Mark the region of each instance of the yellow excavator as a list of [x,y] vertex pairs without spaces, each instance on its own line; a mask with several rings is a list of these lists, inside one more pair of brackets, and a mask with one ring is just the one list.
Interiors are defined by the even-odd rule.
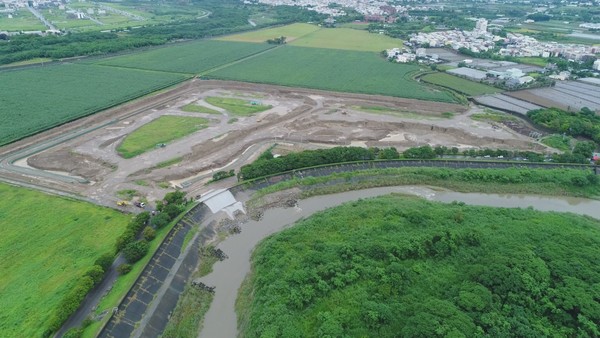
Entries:
[[119,206],[127,206],[130,204],[126,201],[118,201],[117,204]]

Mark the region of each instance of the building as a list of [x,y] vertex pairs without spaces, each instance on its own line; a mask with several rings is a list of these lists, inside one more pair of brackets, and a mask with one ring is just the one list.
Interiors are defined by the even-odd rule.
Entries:
[[487,33],[487,30],[488,22],[486,19],[482,18],[476,21],[475,32],[480,35]]
[[600,70],[600,59],[598,60],[597,60],[593,63],[593,67],[591,67],[595,70]]

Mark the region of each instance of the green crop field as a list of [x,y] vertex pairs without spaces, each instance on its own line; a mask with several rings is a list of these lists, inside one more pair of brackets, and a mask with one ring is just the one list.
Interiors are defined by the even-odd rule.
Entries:
[[403,41],[383,35],[373,34],[366,31],[348,28],[321,28],[315,25],[296,23],[296,24],[238,34],[220,38],[220,40],[229,41],[237,41],[263,43],[270,39],[282,36],[286,37],[289,44],[294,46],[305,47],[323,48],[379,52],[386,49],[402,46]]
[[453,102],[452,96],[446,92],[433,89],[420,84],[410,78],[411,74],[420,70],[417,66],[390,63],[380,57],[377,53],[288,46],[284,46],[250,59],[207,74],[212,78],[274,84],[288,86],[297,86],[327,90],[374,94],[438,101]]
[[259,30],[217,38],[218,40],[229,41],[263,43],[270,39],[282,36],[286,36],[288,42],[302,37],[310,33],[322,29],[316,25],[301,23],[297,23],[289,25]]
[[597,262],[600,255],[600,223],[596,219],[566,213],[542,212],[528,209],[480,207],[454,203],[444,204],[398,194],[355,201],[318,213],[262,241],[252,254],[252,271],[240,288],[236,304],[240,337],[514,337],[518,336],[599,337],[600,305],[598,298],[600,275]]
[[502,92],[502,90],[494,87],[479,83],[444,73],[433,73],[422,76],[421,79],[426,82],[448,88],[467,95],[474,96]]
[[117,150],[122,157],[127,158],[132,158],[154,148],[159,144],[166,143],[190,134],[196,131],[207,127],[208,120],[200,117],[188,117],[164,115],[139,128],[132,133],[128,135],[118,147]]
[[2,226],[2,236],[0,236],[0,296],[0,337],[40,337],[47,328],[54,309],[74,284],[93,264],[98,257],[113,250],[116,239],[125,229],[129,216],[113,210],[78,201],[64,199],[25,189],[0,184],[0,195],[2,199],[0,206],[0,222]]
[[176,83],[186,79],[181,75],[89,65],[63,64],[11,71],[0,72],[0,141],[0,146],[35,133],[143,95]]
[[203,41],[171,45],[143,52],[129,54],[101,60],[98,64],[121,67],[142,69],[191,74],[197,74],[216,67],[224,65],[274,47],[272,45],[249,43],[210,40]]
[[249,116],[255,113],[264,111],[273,107],[269,105],[263,105],[253,100],[247,100],[232,98],[212,97],[208,97],[204,100],[210,104],[220,108],[225,109],[230,113],[234,115],[241,116]]
[[348,50],[382,52],[382,50],[398,47],[402,47],[403,41],[389,36],[370,33],[367,31],[348,28],[324,28],[308,34],[290,43],[291,45],[301,47],[327,48]]

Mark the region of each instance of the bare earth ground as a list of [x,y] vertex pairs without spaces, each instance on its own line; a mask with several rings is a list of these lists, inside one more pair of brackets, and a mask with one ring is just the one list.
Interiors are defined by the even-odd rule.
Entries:
[[[66,183],[47,178],[23,175],[0,169],[0,176],[27,181],[33,184],[69,191],[88,198],[99,204],[115,207],[119,190],[133,189],[150,202],[160,199],[175,186],[182,187],[192,197],[223,185],[230,185],[234,178],[211,185],[204,185],[216,170],[237,169],[252,160],[271,145],[278,143],[275,152],[283,153],[297,150],[346,145],[406,148],[425,144],[464,148],[497,148],[541,151],[547,149],[533,140],[509,129],[471,120],[468,116],[481,111],[479,107],[368,95],[340,93],[266,85],[218,81],[206,81],[193,79],[173,89],[126,104],[51,130],[0,149],[0,156],[37,144],[42,144],[59,135],[85,127],[98,126],[102,127],[21,160],[17,164],[86,178],[90,183]],[[209,127],[184,138],[130,159],[122,159],[115,150],[124,137],[141,126],[165,114],[169,115],[198,116],[210,119]],[[233,115],[202,100],[209,96],[231,97],[257,101],[274,107],[250,117],[236,117],[238,121],[232,122]],[[184,112],[179,108],[189,103],[196,103],[220,111],[221,115]],[[154,168],[160,163],[182,156],[182,161],[166,168]],[[368,112],[362,107],[387,107],[393,113]],[[167,181],[171,188],[164,188]]]

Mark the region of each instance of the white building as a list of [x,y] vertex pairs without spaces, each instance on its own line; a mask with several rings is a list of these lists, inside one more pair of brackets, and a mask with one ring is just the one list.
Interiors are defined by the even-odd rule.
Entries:
[[600,70],[600,59],[598,60],[597,60],[593,63],[593,67],[591,67],[595,70]]
[[476,21],[475,32],[480,35],[482,35],[486,33],[487,31],[488,22],[486,19],[482,18]]

